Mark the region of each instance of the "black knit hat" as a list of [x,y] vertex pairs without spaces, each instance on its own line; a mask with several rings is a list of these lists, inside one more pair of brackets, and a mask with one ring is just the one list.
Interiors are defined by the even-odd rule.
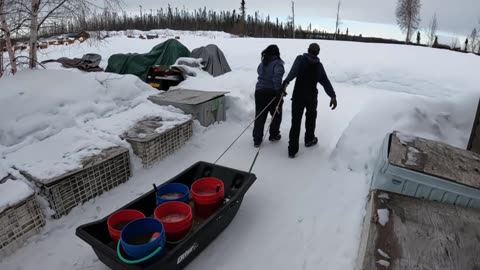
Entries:
[[318,56],[320,52],[320,47],[317,43],[314,43],[310,44],[310,45],[308,49],[308,53],[312,54],[316,56]]

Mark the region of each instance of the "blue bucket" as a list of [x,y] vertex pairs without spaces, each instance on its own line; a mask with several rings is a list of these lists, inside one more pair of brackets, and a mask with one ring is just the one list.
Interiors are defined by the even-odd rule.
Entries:
[[[165,247],[166,241],[164,228],[162,224],[159,220],[152,218],[141,218],[143,219],[138,219],[129,223],[123,228],[117,248],[117,255],[124,263],[131,264],[138,264],[154,258],[159,258],[165,254]],[[160,234],[156,239],[152,239],[152,236],[156,233]],[[122,254],[121,247],[124,252],[127,256],[123,256]]]
[[[157,206],[163,203],[167,202],[176,201],[188,203],[190,195],[189,187],[185,185],[180,183],[169,183],[158,188],[156,195],[156,200]],[[179,195],[177,196],[168,196],[170,195]]]

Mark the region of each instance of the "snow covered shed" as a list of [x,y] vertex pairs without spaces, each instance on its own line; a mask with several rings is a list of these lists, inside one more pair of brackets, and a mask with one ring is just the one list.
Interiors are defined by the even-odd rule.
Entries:
[[476,114],[472,128],[472,130],[467,149],[468,150],[472,151],[478,154],[480,154],[480,99],[478,105]]
[[45,220],[39,204],[35,198],[34,191],[26,184],[20,180],[16,180],[4,178],[0,183],[0,257],[8,255],[12,253],[23,244],[26,239],[35,234],[45,225]]
[[213,44],[209,44],[209,45],[192,50],[191,57],[193,58],[202,59],[203,69],[214,77],[222,75],[231,71],[231,69],[222,51],[217,46]]
[[135,75],[144,81],[146,80],[147,74],[150,68],[155,65],[159,66],[164,65],[169,66],[174,64],[179,57],[190,57],[190,51],[185,46],[175,39],[170,39],[152,48],[150,52],[142,54],[135,53],[123,54],[113,54],[108,60],[108,65],[106,69],[106,72],[121,74],[131,74]]
[[199,121],[202,126],[208,126],[216,122],[225,121],[226,119],[225,96],[228,92],[217,92],[182,89],[177,89],[150,96],[148,99],[154,103],[163,106],[172,106],[182,110],[186,113],[193,115],[195,119]]
[[480,234],[480,210],[455,206],[438,202],[424,200],[378,190],[374,190],[370,194],[362,231],[356,270],[387,269],[391,270],[416,269],[434,269],[439,270],[468,269],[478,269],[480,263],[478,238]]
[[419,198],[480,209],[480,155],[473,152],[451,146],[446,144],[412,136],[397,132],[387,135],[380,150],[378,161],[372,177],[372,189],[379,189]]

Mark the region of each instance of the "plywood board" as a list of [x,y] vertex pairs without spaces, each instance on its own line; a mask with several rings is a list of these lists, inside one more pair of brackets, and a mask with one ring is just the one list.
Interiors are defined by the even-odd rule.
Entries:
[[[363,230],[357,269],[366,270],[384,269],[395,270],[429,269],[440,270],[480,270],[480,209],[471,209],[430,201],[419,199],[382,191],[372,191]],[[380,224],[379,211],[388,211],[388,221],[385,225]]]
[[391,138],[389,154],[389,162],[396,166],[409,169],[455,182],[468,186],[476,188],[480,188],[480,155],[473,152],[454,147],[446,144],[416,137],[411,137],[394,131]]
[[182,89],[176,89],[172,90],[166,92],[149,97],[153,102],[159,104],[158,102],[173,104],[178,104],[195,105],[200,104],[224,95],[229,92],[217,92],[205,91]]

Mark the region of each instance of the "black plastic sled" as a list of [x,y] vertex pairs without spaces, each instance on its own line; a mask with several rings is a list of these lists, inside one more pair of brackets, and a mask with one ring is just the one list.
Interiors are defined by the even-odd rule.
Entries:
[[[112,269],[119,270],[138,270],[142,269],[153,270],[175,270],[182,269],[186,266],[212,242],[231,222],[237,213],[239,209],[245,194],[257,178],[254,174],[205,162],[198,162],[175,177],[165,183],[182,183],[190,187],[192,183],[198,179],[205,177],[215,177],[220,179],[224,182],[225,190],[225,195],[222,207],[208,218],[204,220],[195,219],[191,231],[182,241],[175,245],[170,244],[166,246],[166,254],[158,260],[146,265],[133,265],[124,263],[117,257],[116,248],[116,244],[110,237],[107,226],[107,220],[110,215],[98,221],[79,226],[76,230],[76,235],[90,245],[100,260],[107,266]],[[143,212],[147,217],[152,216],[156,205],[156,201],[155,190],[151,191],[121,208],[117,210],[128,209],[134,209]]]

